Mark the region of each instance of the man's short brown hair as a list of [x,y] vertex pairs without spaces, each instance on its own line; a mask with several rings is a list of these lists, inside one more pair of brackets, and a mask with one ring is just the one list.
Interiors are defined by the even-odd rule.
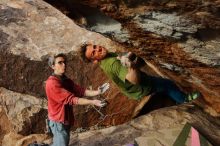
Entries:
[[67,58],[65,54],[61,53],[57,54],[54,55],[49,57],[48,62],[48,64],[51,68],[53,64],[54,66],[56,58],[60,57],[64,58],[65,62],[66,61],[66,57]]
[[86,62],[90,62],[90,60],[86,57],[85,53],[86,55],[87,46],[91,45],[87,43],[85,43],[81,45],[79,50],[79,54],[82,60]]

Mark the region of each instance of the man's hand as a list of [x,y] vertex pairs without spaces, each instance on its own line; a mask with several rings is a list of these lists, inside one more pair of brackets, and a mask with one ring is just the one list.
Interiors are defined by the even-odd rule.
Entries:
[[129,68],[133,66],[134,64],[134,60],[136,59],[136,55],[131,52],[127,52],[129,53],[125,53],[124,55],[120,56],[117,57],[118,61],[119,59],[122,65]]
[[100,94],[103,94],[104,93],[109,89],[110,85],[109,83],[104,83],[104,84],[98,87],[98,89],[100,92]]
[[92,100],[92,104],[99,107],[103,107],[106,106],[106,102],[105,102],[98,100]]
[[140,78],[140,72],[138,67],[137,64],[138,57],[133,53],[132,52],[128,52],[127,54],[120,56],[117,57],[117,59],[119,59],[122,65],[128,68],[128,73],[127,73],[125,78],[131,83],[134,84],[139,84],[141,79]]
[[109,89],[110,85],[109,83],[104,83],[103,85],[99,86],[97,90],[90,90],[86,89],[85,92],[85,94],[83,95],[88,96],[90,97],[99,95],[104,93]]

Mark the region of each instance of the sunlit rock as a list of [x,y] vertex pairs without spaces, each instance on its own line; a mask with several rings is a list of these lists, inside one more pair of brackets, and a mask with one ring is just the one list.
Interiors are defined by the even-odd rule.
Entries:
[[[0,116],[0,138],[12,130],[23,135],[17,136],[6,135],[4,139],[4,145],[23,143],[18,139],[25,139],[24,135],[35,133],[44,133],[46,113],[44,86],[44,82],[51,73],[46,61],[49,55],[59,53],[66,53],[68,60],[67,75],[77,83],[85,87],[91,87],[95,89],[104,82],[110,82],[111,88],[104,96],[95,98],[107,100],[109,104],[105,108],[95,109],[90,106],[74,106],[75,122],[73,131],[79,132],[109,127],[109,128],[72,136],[71,145],[77,144],[86,145],[121,145],[134,142],[135,138],[149,135],[142,135],[150,130],[157,132],[161,129],[183,124],[188,121],[198,128],[214,145],[219,145],[219,118],[213,118],[219,116],[220,110],[220,92],[219,50],[219,7],[217,1],[169,1],[165,0],[157,1],[153,0],[147,1],[138,0],[120,1],[93,1],[89,0],[85,1],[53,1],[55,5],[60,11],[43,1],[29,0],[1,0],[0,5],[0,85],[0,100],[1,107]],[[148,66],[142,68],[145,72],[174,80],[183,91],[190,92],[198,90],[204,95],[194,102],[202,109],[194,107],[186,108],[178,107],[159,110],[136,120],[129,122],[133,116],[133,112],[140,103],[130,99],[121,94],[117,87],[109,80],[97,65],[93,65],[82,62],[76,52],[80,45],[85,42],[89,42],[105,46],[110,51],[132,51],[144,59]],[[155,109],[176,104],[168,104],[164,94],[152,98],[143,108],[140,114],[145,114]],[[29,138],[28,143],[33,142],[37,138]],[[82,4],[88,8],[93,7],[90,9],[81,9]],[[92,9],[97,12],[93,17]],[[117,127],[113,126],[126,123]],[[44,138],[36,140],[44,141]],[[74,18],[77,14],[78,18]]]

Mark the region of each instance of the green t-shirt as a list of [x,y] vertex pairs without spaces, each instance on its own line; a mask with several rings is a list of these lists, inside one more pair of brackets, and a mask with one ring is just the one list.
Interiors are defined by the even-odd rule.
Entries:
[[102,69],[113,82],[117,84],[117,85],[120,89],[122,93],[128,97],[133,99],[138,100],[145,96],[149,94],[151,89],[151,84],[149,78],[145,73],[141,73],[141,83],[137,85],[135,85],[126,80],[126,74],[128,73],[128,69],[122,65],[120,61],[116,58],[118,56],[114,53],[109,53],[109,56],[104,59],[100,62],[100,66]]

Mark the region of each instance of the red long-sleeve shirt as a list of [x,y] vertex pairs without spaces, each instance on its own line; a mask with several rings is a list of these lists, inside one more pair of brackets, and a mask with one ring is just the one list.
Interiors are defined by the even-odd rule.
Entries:
[[53,121],[58,122],[60,122],[66,124],[66,125],[73,124],[73,105],[77,104],[78,102],[78,97],[82,97],[83,96],[85,92],[85,88],[83,88],[76,84],[70,79],[65,77],[61,80],[59,77],[55,76],[51,76],[47,79],[45,88],[47,97],[48,99],[48,118]]

